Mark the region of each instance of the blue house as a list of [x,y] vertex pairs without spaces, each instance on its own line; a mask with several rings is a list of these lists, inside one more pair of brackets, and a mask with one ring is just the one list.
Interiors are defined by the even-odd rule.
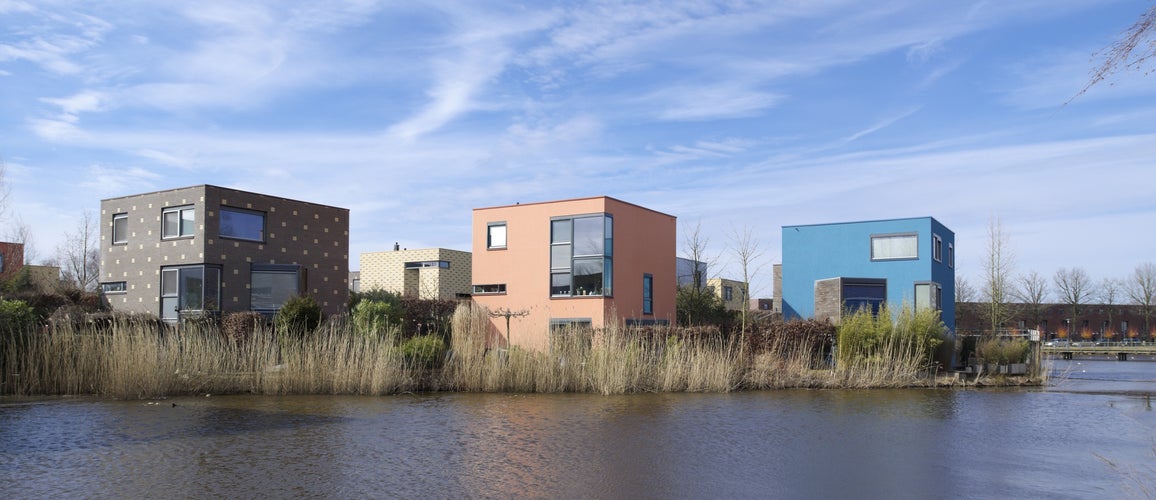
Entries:
[[908,302],[918,308],[930,307],[940,310],[942,320],[952,332],[955,327],[954,293],[955,287],[955,252],[954,233],[933,217],[792,226],[782,227],[782,264],[775,269],[775,296],[781,303],[784,319],[801,318],[828,319],[837,324],[844,311],[869,307],[876,311],[884,301],[895,306]]

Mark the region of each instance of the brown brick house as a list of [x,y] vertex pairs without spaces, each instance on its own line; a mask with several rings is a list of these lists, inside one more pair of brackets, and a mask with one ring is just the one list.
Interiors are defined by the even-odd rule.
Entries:
[[176,321],[181,314],[244,311],[275,312],[292,295],[307,295],[315,298],[327,314],[341,312],[348,298],[349,213],[347,209],[209,185],[202,185],[101,200],[101,293],[114,310],[157,314],[167,321]]

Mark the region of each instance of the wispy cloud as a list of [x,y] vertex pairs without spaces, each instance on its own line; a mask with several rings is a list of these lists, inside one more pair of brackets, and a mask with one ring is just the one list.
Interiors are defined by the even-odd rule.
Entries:
[[853,134],[845,138],[842,142],[847,143],[855,141],[863,137],[879,131],[919,111],[920,106],[915,106],[878,121],[868,127]]

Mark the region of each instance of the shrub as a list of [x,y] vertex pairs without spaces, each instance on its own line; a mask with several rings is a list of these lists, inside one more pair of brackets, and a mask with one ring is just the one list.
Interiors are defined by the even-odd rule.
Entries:
[[1018,363],[1022,363],[1026,362],[1029,352],[1029,345],[1028,341],[1024,340],[989,338],[979,342],[976,349],[976,355],[986,363],[996,363],[1001,364]]
[[221,332],[224,337],[236,343],[244,343],[251,339],[254,333],[259,326],[265,323],[265,317],[259,313],[251,311],[245,311],[225,314],[222,318],[221,323]]
[[0,299],[0,333],[7,335],[13,335],[23,333],[32,329],[36,322],[33,309],[24,302],[19,300],[4,300]]
[[297,337],[302,337],[314,331],[321,322],[322,315],[320,306],[314,298],[307,296],[294,296],[287,300],[276,314],[274,320],[278,332],[282,334]]
[[391,304],[400,307],[401,297],[399,294],[381,289],[371,289],[360,292],[351,292],[349,296],[349,302],[348,304],[350,312],[354,311],[361,301],[372,301]]
[[752,355],[764,353],[784,354],[788,351],[798,348],[804,349],[813,354],[822,354],[830,351],[836,334],[836,327],[829,322],[812,319],[795,319],[788,321],[772,321],[760,326],[747,337],[749,351]]
[[875,315],[865,309],[843,317],[837,331],[838,362],[842,363],[880,360],[884,358],[903,358],[910,356],[930,362],[936,350],[943,341],[945,329],[938,312],[930,309],[917,310],[905,303],[895,315],[891,308],[884,304]]
[[452,317],[459,301],[449,300],[406,298],[402,298],[399,303],[402,310],[402,333],[404,337],[410,337],[438,333],[444,338],[448,338],[452,324]]
[[446,344],[440,335],[431,334],[411,338],[403,342],[400,347],[401,352],[405,360],[412,366],[426,368],[435,368],[440,366],[446,350]]
[[362,299],[353,309],[353,320],[356,331],[361,335],[378,336],[387,333],[401,321],[402,311],[396,303]]

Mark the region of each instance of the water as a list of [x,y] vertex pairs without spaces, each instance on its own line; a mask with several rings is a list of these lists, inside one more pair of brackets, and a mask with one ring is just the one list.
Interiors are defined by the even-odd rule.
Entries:
[[0,498],[86,497],[107,498],[170,497],[356,497],[775,498],[1100,498],[1156,494],[1156,415],[1149,399],[1156,390],[1156,362],[1077,361],[1056,363],[1057,370],[1067,374],[1062,383],[1047,389],[819,391],[794,390],[728,394],[566,395],[446,394],[377,397],[316,397],[219,396],[148,401],[110,401],[90,399],[0,400]]

